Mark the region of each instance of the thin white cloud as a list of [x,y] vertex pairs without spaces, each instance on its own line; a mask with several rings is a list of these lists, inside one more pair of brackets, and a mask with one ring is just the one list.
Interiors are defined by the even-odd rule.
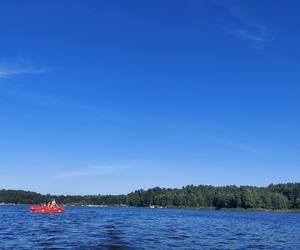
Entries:
[[255,42],[263,43],[267,41],[267,35],[264,31],[260,31],[257,33],[251,32],[247,30],[241,29],[237,29],[233,31],[232,30],[232,34],[240,38],[251,40]]
[[61,177],[74,177],[93,176],[100,175],[115,174],[119,173],[129,168],[126,166],[116,165],[112,165],[110,166],[98,166],[90,167],[82,169],[78,169],[65,171],[59,173],[58,175]]
[[248,42],[253,48],[258,49],[263,49],[266,43],[272,40],[271,38],[272,36],[269,30],[265,24],[257,21],[250,17],[245,13],[241,7],[237,6],[233,6],[229,8],[229,12],[231,16],[235,20],[234,24],[230,24],[231,28],[225,28],[225,31],[230,34],[237,38]]
[[269,41],[268,34],[264,31],[253,32],[245,29],[239,28],[231,31],[230,32],[231,34],[236,37],[240,39],[247,40],[253,49],[261,50],[265,48],[265,44]]
[[7,78],[18,75],[31,74],[39,74],[47,72],[47,69],[43,68],[39,68],[29,63],[15,63],[1,62],[0,65],[0,78]]

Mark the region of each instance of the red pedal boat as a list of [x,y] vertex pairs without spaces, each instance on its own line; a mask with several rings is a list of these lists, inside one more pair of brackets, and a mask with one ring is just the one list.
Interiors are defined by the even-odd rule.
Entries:
[[64,212],[64,207],[58,205],[54,205],[53,207],[44,206],[45,205],[41,206],[31,206],[29,210],[30,212],[39,213],[59,213]]

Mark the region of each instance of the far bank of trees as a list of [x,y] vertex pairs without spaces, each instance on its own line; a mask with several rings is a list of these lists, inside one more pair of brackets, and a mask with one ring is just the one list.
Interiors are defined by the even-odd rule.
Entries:
[[271,185],[266,188],[259,187],[245,186],[238,187],[236,186],[231,186],[217,187],[200,185],[200,186],[189,185],[180,189],[167,189],[155,188],[147,190],[139,190],[132,193],[128,194],[128,204],[132,206],[145,206],[154,205],[166,207],[197,207],[201,208],[210,207],[214,207],[219,209],[224,208],[242,208],[247,209],[251,208],[274,209],[300,209],[300,184],[281,184],[279,185]]
[[218,209],[227,208],[240,208],[249,209],[253,208],[272,209],[300,209],[300,183],[288,183],[286,184],[272,184],[267,187],[241,186],[228,186],[218,187],[203,185],[189,185],[179,189],[161,188],[157,187],[146,190],[141,189],[125,195],[94,195],[76,196],[64,195],[58,196],[46,195],[20,190],[0,190],[0,203],[12,203],[35,204],[43,203],[49,201],[54,198],[58,203],[65,204],[69,204],[84,205],[88,204],[101,205],[125,205],[143,207],[147,207],[152,205],[166,207],[186,207],[203,208],[214,207]]

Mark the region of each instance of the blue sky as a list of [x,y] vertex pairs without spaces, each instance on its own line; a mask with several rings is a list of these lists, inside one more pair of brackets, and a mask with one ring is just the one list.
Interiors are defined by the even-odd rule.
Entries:
[[299,160],[300,150],[300,90],[299,81],[300,37],[298,12],[300,5],[297,1],[80,1],[1,1],[0,6],[0,188],[22,189],[55,194],[89,194],[126,193],[137,189],[157,186],[168,187],[180,187],[188,184],[235,185],[264,185],[281,182],[295,182],[300,180]]

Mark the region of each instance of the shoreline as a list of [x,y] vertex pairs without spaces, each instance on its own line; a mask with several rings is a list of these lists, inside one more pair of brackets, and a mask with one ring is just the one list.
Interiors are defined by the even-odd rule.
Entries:
[[[162,208],[169,209],[179,209],[198,210],[216,211],[243,212],[264,212],[283,213],[300,213],[300,209],[273,209],[255,208],[247,208],[249,209],[241,208],[221,208],[219,209],[215,207],[183,207],[167,206],[169,207],[164,207]],[[158,208],[160,207],[156,207],[154,208]]]
[[[62,206],[79,207],[101,208],[113,207],[130,208],[139,208],[160,209],[177,209],[194,210],[198,210],[217,211],[238,212],[259,212],[280,213],[300,213],[300,209],[275,209],[253,208],[247,208],[249,209],[241,208],[221,208],[219,209],[215,207],[195,207],[169,206],[165,207],[159,206],[143,206],[145,207],[139,206],[131,206],[123,204],[118,205],[114,204],[98,204],[100,205],[92,204],[61,204]],[[12,203],[0,203],[0,207],[3,206],[16,206],[25,205],[29,206],[36,205],[34,204]]]
[[[203,208],[185,207],[180,207],[182,209],[201,210],[208,210],[219,211],[244,212],[262,212],[281,213],[300,213],[300,209],[280,209],[282,210],[274,209],[255,208],[243,209],[245,208],[223,208],[219,209],[214,207]],[[174,208],[172,207],[170,207],[168,208]],[[178,207],[174,207],[175,208],[179,208]]]

